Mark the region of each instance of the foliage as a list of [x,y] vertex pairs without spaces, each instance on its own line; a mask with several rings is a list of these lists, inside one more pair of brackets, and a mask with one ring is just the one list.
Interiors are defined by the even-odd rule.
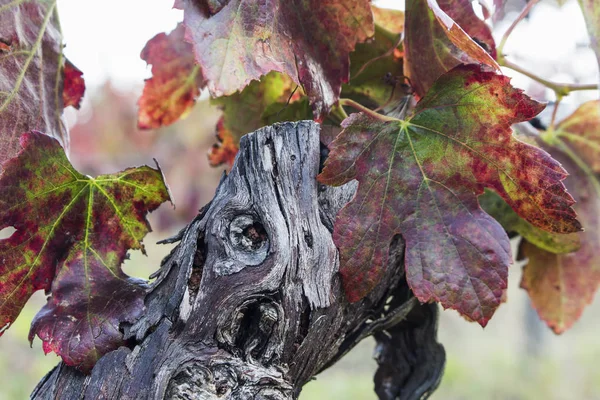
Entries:
[[[572,116],[529,137],[516,137],[511,126],[532,119],[545,107],[511,85],[500,65],[522,72],[555,91],[558,102],[574,90],[596,89],[598,84],[556,84],[519,68],[502,51],[511,31],[538,1],[532,0],[496,46],[487,22],[477,17],[469,0],[407,0],[405,13],[372,7],[369,0],[275,0],[270,2],[177,0],[174,5],[184,11],[184,20],[170,34],[160,33],[150,40],[140,55],[153,69],[139,101],[138,126],[147,129],[168,125],[188,115],[202,89],[206,87],[223,113],[216,129],[218,142],[209,155],[211,165],[232,164],[242,135],[277,121],[313,119],[323,123],[323,141],[331,150],[319,179],[324,184],[342,185],[356,178],[360,184],[354,199],[340,211],[335,222],[334,240],[340,251],[340,271],[348,300],[359,301],[380,282],[392,239],[399,234],[404,239],[406,276],[414,295],[422,302],[436,301],[485,326],[504,298],[511,255],[507,232],[522,234],[521,254],[529,258],[522,281],[541,317],[557,334],[569,328],[578,318],[600,283],[600,262],[594,251],[600,243],[600,164],[600,106],[598,102],[584,103]],[[34,131],[59,139],[67,149],[68,137],[60,116],[65,105],[78,106],[84,88],[80,72],[63,58],[55,0],[0,0],[0,84],[0,159],[6,170],[0,179],[1,202],[8,211],[0,212],[0,228],[13,225],[18,231],[0,242],[0,254],[10,261],[0,266],[0,315],[7,328],[33,290],[43,289],[53,293],[31,327],[44,340],[45,351],[54,350],[68,363],[88,371],[98,358],[121,343],[120,323],[134,320],[141,310],[144,285],[125,276],[119,267],[129,249],[141,248],[141,239],[149,229],[144,217],[169,197],[159,170],[144,167],[93,179],[81,175],[70,166],[57,141]],[[581,0],[593,41],[597,48],[597,8],[593,1]],[[16,140],[20,135],[24,147],[18,155]],[[104,335],[100,340],[89,340],[98,330]],[[494,13],[484,8],[484,15],[494,20]],[[326,135],[342,129],[333,141]],[[35,210],[32,216],[24,212],[24,207]]]
[[544,107],[509,85],[507,78],[492,72],[482,72],[476,64],[456,67],[439,78],[429,92],[417,105],[412,115],[403,120],[383,122],[363,113],[353,114],[341,124],[344,129],[330,146],[331,152],[320,177],[321,182],[338,186],[356,178],[360,185],[355,198],[338,213],[333,239],[339,247],[345,291],[351,301],[358,301],[377,284],[387,263],[388,245],[395,234],[402,234],[406,243],[405,265],[407,281],[421,302],[438,301],[445,307],[453,308],[484,326],[500,303],[506,286],[508,267],[511,261],[509,241],[500,225],[480,209],[476,199],[485,185],[501,195],[517,213],[539,227],[558,232],[572,232],[580,229],[571,206],[573,202],[560,182],[566,175],[565,171],[543,151],[513,139],[509,125],[534,117]]

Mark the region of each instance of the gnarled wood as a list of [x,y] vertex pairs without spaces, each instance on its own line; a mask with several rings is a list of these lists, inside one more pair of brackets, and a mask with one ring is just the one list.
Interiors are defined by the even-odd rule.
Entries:
[[403,277],[403,242],[399,237],[391,247],[390,262],[381,285],[358,303],[348,304],[341,288],[337,252],[331,235],[335,214],[354,194],[357,185],[351,184],[338,188],[320,186],[316,180],[320,163],[319,126],[309,120],[266,127],[244,137],[233,170],[221,181],[214,198],[175,239],[179,244],[163,262],[146,300],[146,313],[136,324],[123,328],[131,341],[131,348],[123,347],[102,357],[89,377],[61,364],[45,377],[32,394],[33,399],[296,399],[303,385],[316,374],[334,363],[364,338],[374,334],[378,342],[376,390],[381,399],[418,399],[426,397],[438,384],[444,364],[444,350],[436,341],[437,309],[435,305],[420,305],[412,295]]

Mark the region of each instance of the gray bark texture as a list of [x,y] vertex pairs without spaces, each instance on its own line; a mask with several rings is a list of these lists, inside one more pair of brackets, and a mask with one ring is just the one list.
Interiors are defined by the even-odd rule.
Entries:
[[436,388],[442,375],[445,359],[443,347],[436,341],[438,312],[435,304],[420,304],[413,296],[405,281],[403,263],[404,243],[398,236],[390,247],[390,261],[383,280],[367,297],[356,303],[348,303],[340,283],[338,254],[332,238],[335,215],[354,195],[356,182],[337,188],[320,185],[316,178],[327,150],[319,141],[320,126],[310,120],[266,127],[243,137],[233,170],[221,180],[214,198],[185,229],[169,241],[179,243],[164,260],[147,295],[145,314],[134,325],[123,327],[130,344],[103,356],[88,376],[61,363],[41,381],[32,394],[32,399],[248,399],[281,400],[298,398],[302,387],[317,374],[332,365],[364,338],[373,334],[377,342],[375,356],[379,366],[375,376],[375,390],[380,399],[424,399]]

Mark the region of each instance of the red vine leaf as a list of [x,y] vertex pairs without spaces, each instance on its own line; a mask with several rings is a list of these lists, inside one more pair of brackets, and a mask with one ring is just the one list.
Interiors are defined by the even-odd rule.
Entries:
[[579,318],[584,308],[591,302],[600,282],[600,257],[598,251],[600,247],[600,177],[597,170],[600,141],[597,130],[600,125],[599,101],[593,101],[584,104],[570,116],[557,125],[552,142],[553,146],[546,145],[547,150],[566,167],[570,174],[565,181],[565,185],[578,201],[574,206],[586,231],[578,234],[581,241],[580,249],[570,254],[553,254],[538,247],[528,241],[523,242],[520,249],[523,256],[528,257],[528,263],[524,268],[521,286],[527,290],[534,306],[541,318],[557,333],[561,333],[570,328]]
[[170,198],[160,171],[147,167],[131,168],[119,173],[91,178],[78,173],[70,164],[57,140],[38,132],[30,132],[21,137],[22,149],[18,156],[6,162],[4,174],[0,178],[0,229],[11,226],[17,229],[11,237],[0,241],[0,259],[4,260],[0,267],[0,326],[5,330],[12,324],[31,295],[38,289],[53,293],[32,324],[30,340],[37,334],[44,342],[45,351],[56,351],[68,365],[73,365],[88,371],[100,356],[124,343],[118,326],[122,322],[135,320],[143,308],[144,284],[124,274],[120,267],[129,249],[144,249],[141,240],[150,229],[145,215]]
[[81,100],[85,91],[85,83],[83,77],[83,73],[68,60],[66,60],[64,68],[63,102],[64,107],[72,106],[77,109],[80,109]]
[[340,250],[341,270],[345,291],[350,301],[360,300],[378,283],[387,264],[389,245],[394,235],[401,234],[406,242],[405,266],[407,281],[421,302],[437,301],[485,325],[501,301],[503,291],[506,287],[507,268],[511,261],[509,241],[502,227],[479,207],[477,198],[486,186],[500,194],[518,214],[537,226],[557,232],[573,232],[581,228],[570,205],[574,202],[561,183],[567,174],[546,152],[512,138],[510,124],[530,119],[545,107],[511,86],[507,77],[483,71],[476,65],[458,66],[441,77],[417,106],[412,116],[404,121],[384,122],[363,114],[353,114],[343,122],[344,129],[330,146],[331,151],[319,180],[325,184],[341,185],[353,179],[359,180],[359,187],[354,199],[338,213],[334,230],[334,241]]
[[[440,76],[458,65],[465,63],[480,63],[499,71],[499,67],[492,57],[463,30],[447,13],[443,11],[435,0],[407,0],[406,5],[405,38],[405,65],[406,73],[410,77],[414,89],[419,96],[423,96]],[[466,19],[472,10],[471,2],[455,0],[452,4],[454,15]],[[470,11],[460,9],[463,7],[470,7]],[[451,0],[447,0],[444,4],[449,5]],[[473,13],[472,17],[477,18]]]
[[186,116],[191,110],[200,92],[205,83],[199,66],[195,65],[192,45],[184,41],[185,29],[181,23],[170,34],[161,33],[149,40],[140,55],[143,60],[152,65],[152,77],[146,80],[143,93],[138,102],[138,126],[142,129],[153,129],[169,125]]
[[62,76],[63,59],[61,44],[61,36],[56,15],[56,0],[51,1],[5,2],[0,8],[0,42],[4,44],[0,50],[0,125],[0,165],[6,160],[15,156],[19,150],[19,138],[22,133],[35,129],[46,132],[59,140],[67,149],[68,145],[68,133],[61,116],[63,111],[62,96],[63,87]]
[[187,28],[186,38],[193,44],[196,57],[208,82],[208,88],[214,97],[232,94],[271,71],[286,73],[298,84],[302,85],[310,100],[317,119],[321,120],[338,99],[342,83],[348,81],[349,63],[349,53],[354,49],[355,45],[373,35],[373,21],[369,0],[276,0],[268,2],[248,2],[241,0],[218,1],[202,0],[186,0],[177,3],[183,3],[184,21]]
[[224,164],[231,168],[239,149],[239,137],[235,138],[231,131],[224,127],[223,116],[219,121],[217,127],[217,135],[216,133],[217,142],[212,147],[208,155],[210,166],[216,167]]

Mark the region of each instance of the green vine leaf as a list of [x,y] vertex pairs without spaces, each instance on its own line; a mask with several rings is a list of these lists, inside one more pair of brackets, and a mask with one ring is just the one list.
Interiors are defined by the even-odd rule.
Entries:
[[293,80],[286,75],[276,72],[270,72],[258,81],[253,81],[241,91],[228,96],[211,99],[211,103],[220,107],[224,114],[217,124],[217,135],[218,143],[214,145],[209,155],[209,160],[212,166],[218,166],[225,163],[231,166],[238,149],[241,137],[248,133],[270,124],[283,121],[294,121],[306,119],[312,119],[313,115],[303,91]]
[[500,303],[506,286],[507,268],[511,261],[509,241],[502,227],[479,207],[477,198],[486,187],[495,190],[521,216],[534,225],[547,230],[566,233],[581,230],[572,207],[573,201],[561,182],[568,174],[546,152],[512,138],[511,124],[531,119],[545,107],[511,86],[509,78],[482,70],[478,65],[462,65],[444,74],[418,104],[411,117],[403,121],[383,121],[364,114],[353,114],[343,122],[343,130],[329,147],[331,151],[319,180],[325,184],[342,185],[353,179],[359,180],[359,187],[354,199],[338,213],[334,229],[334,240],[340,251],[342,277],[346,294],[350,301],[360,300],[378,283],[387,264],[389,245],[395,235],[402,235],[406,243],[405,263],[407,282],[421,302],[438,301],[446,308],[453,308],[484,326]]
[[374,36],[367,43],[358,43],[355,49],[350,55],[350,81],[342,87],[342,97],[352,99],[364,105],[391,109],[399,103],[401,98],[407,93],[400,87],[404,82],[403,57],[403,50],[399,40],[404,30],[404,12],[379,8],[372,6],[376,26]]
[[581,242],[581,246],[577,251],[567,254],[554,254],[547,251],[531,240],[523,241],[520,250],[521,254],[528,259],[528,263],[524,268],[521,286],[527,290],[534,306],[540,316],[555,333],[561,333],[570,328],[580,317],[585,307],[590,304],[600,283],[600,258],[598,252],[600,245],[600,179],[598,159],[600,155],[600,138],[598,129],[600,125],[600,101],[592,101],[583,104],[570,116],[557,125],[555,131],[546,133],[547,141],[543,147],[570,172],[564,183],[577,201],[574,206],[586,231],[577,234]]
[[0,165],[6,160],[15,156],[19,150],[19,138],[22,133],[32,130],[41,130],[56,138],[67,148],[69,143],[67,130],[62,119],[63,105],[63,72],[62,37],[59,27],[56,11],[56,0],[47,1],[15,0],[8,2],[4,1],[0,6],[0,78],[0,143]]
[[373,20],[369,0],[278,0],[270,2],[248,2],[240,0],[221,1],[217,2],[205,0],[182,0],[175,3],[184,9],[184,23],[187,28],[187,38],[193,44],[196,58],[208,83],[208,87],[213,97],[229,95],[242,89],[251,82],[272,71],[285,73],[304,89],[312,105],[316,119],[321,120],[338,100],[342,83],[348,82],[349,64],[349,54],[358,42],[362,42],[373,35]]
[[[440,6],[436,0],[407,0],[406,4],[405,41],[406,73],[410,77],[414,90],[419,96],[423,96],[440,76],[458,65],[465,63],[479,63],[499,71],[499,67],[491,55],[487,52],[466,33]],[[463,17],[472,13],[472,6],[470,1],[461,1],[455,0],[453,4],[453,15]],[[471,7],[470,11],[461,10],[460,7]],[[445,0],[444,4],[449,5],[449,0]],[[473,13],[472,18],[477,18]]]
[[52,293],[46,304],[34,319],[30,333],[30,341],[37,334],[44,342],[45,352],[54,351],[68,364],[88,372],[99,357],[123,344],[119,323],[134,321],[144,308],[145,283],[124,274],[120,267],[129,249],[143,249],[142,239],[151,228],[144,216],[170,198],[160,170],[147,167],[131,168],[115,174],[90,178],[79,173],[70,164],[61,146],[55,139],[38,132],[30,132],[21,137],[22,150],[18,156],[4,163],[5,170],[0,179],[0,229],[13,226],[16,230],[9,238],[0,241],[0,324],[3,332],[12,324],[31,295],[39,289]]

